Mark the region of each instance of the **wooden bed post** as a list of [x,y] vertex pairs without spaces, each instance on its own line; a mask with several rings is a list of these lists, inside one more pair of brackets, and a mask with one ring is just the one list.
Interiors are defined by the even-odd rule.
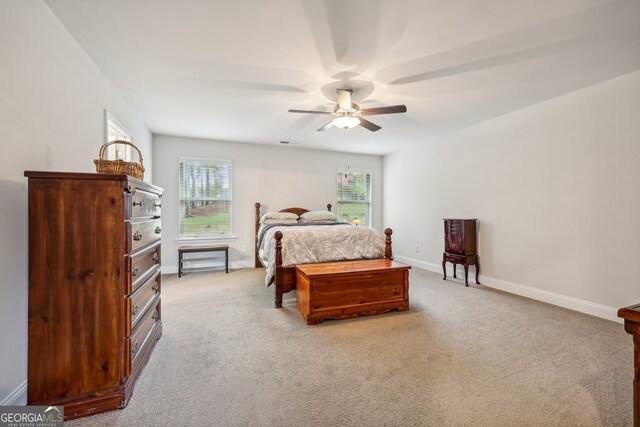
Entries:
[[626,332],[632,335],[634,346],[634,365],[633,388],[633,427],[640,427],[640,304],[636,304],[634,305],[619,309],[617,315],[624,319],[624,328]]
[[275,240],[275,263],[276,267],[275,276],[275,308],[282,308],[283,290],[283,283],[282,250],[282,243],[283,233],[280,231],[276,231],[274,236]]
[[327,204],[327,209],[330,213],[332,210],[332,206],[331,204]]
[[385,258],[388,259],[392,260],[393,259],[392,246],[392,241],[391,236],[393,232],[391,228],[387,228],[383,231],[386,236],[385,241]]
[[260,216],[261,204],[259,203],[255,203],[255,268],[259,268],[263,267],[261,262],[259,259],[258,237],[259,223],[261,215]]

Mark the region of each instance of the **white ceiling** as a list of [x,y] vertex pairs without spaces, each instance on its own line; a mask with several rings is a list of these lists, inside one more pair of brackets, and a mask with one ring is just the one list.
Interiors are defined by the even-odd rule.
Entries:
[[[302,147],[382,155],[462,128],[640,69],[640,0],[459,0],[455,1],[311,0],[46,0],[47,4],[96,64],[140,114],[152,133],[277,145],[283,139]],[[354,84],[361,107],[406,104],[408,113],[369,117],[383,129],[373,134],[362,127],[315,132],[328,121],[327,116],[287,113],[290,108],[331,110],[336,102],[323,94],[323,85],[350,87],[352,79],[367,82]]]

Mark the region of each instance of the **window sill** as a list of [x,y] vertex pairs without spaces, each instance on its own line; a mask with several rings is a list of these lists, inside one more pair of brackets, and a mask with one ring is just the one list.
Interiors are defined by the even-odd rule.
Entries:
[[175,242],[179,244],[196,243],[202,244],[213,243],[228,242],[232,242],[237,240],[237,236],[223,236],[219,237],[188,237],[176,238]]

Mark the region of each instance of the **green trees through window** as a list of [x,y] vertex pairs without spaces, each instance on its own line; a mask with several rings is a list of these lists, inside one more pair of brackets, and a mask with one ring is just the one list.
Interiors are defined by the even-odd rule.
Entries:
[[181,237],[203,237],[226,236],[231,235],[231,162],[214,160],[198,159],[181,159],[179,169],[179,198],[180,202],[179,227]]

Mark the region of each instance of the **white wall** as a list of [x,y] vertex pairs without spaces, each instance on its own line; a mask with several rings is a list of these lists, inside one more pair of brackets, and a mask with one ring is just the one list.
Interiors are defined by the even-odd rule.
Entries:
[[[640,72],[631,73],[490,121],[402,152],[385,156],[383,161],[384,183],[384,220],[387,225],[395,228],[394,252],[407,262],[440,271],[443,246],[443,217],[479,218],[479,253],[481,257],[481,283],[611,319],[616,319],[615,309],[640,301],[640,290],[635,269],[637,260],[636,247],[640,239],[640,191]],[[422,248],[417,254],[413,249],[416,244]]]
[[335,214],[336,198],[335,174],[338,167],[347,167],[372,170],[372,224],[375,229],[382,230],[382,160],[381,156],[355,155],[335,152],[301,149],[294,146],[272,146],[226,142],[155,135],[154,140],[154,169],[157,173],[155,183],[165,190],[162,205],[163,224],[162,243],[162,261],[164,273],[177,272],[178,204],[178,167],[179,157],[195,157],[232,160],[232,210],[233,233],[238,239],[229,242],[230,250],[229,256],[232,268],[254,267],[255,203],[261,202],[263,212],[295,206],[315,210],[325,210],[327,203],[331,203]]
[[104,109],[111,111],[133,134],[133,140],[141,149],[148,160],[146,179],[151,178],[151,134],[109,82],[77,44],[42,1],[3,0],[0,4],[0,139],[1,143],[0,168],[0,268],[2,275],[0,282],[0,403],[24,403],[27,369],[27,182],[23,175],[24,170],[45,170],[91,172],[95,171],[93,162],[104,139]]

